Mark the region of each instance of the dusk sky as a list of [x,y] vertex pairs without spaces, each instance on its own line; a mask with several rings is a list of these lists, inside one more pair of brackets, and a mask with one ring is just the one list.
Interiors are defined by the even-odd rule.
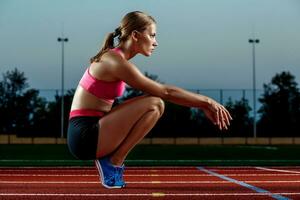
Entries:
[[262,41],[256,46],[257,87],[262,88],[263,83],[269,83],[274,74],[289,70],[300,84],[300,0],[150,0],[115,0],[111,1],[89,0],[0,0],[0,71],[1,75],[8,70],[16,68],[24,72],[29,81],[30,87],[40,89],[59,89],[61,77],[61,44],[57,42],[57,37],[60,37],[64,28],[64,35],[70,40],[65,46],[65,89],[75,88],[89,62],[89,58],[96,54],[106,34],[113,31],[119,24],[123,16],[128,12],[139,10],[146,12],[155,18],[157,22],[157,38],[159,45],[150,58],[139,55],[132,60],[140,70],[158,75],[160,80],[166,83],[189,89],[252,89],[252,48],[247,40],[254,35]]

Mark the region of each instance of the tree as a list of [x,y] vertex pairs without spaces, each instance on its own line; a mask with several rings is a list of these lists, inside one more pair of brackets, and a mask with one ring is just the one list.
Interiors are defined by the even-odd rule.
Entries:
[[193,130],[192,133],[193,137],[217,137],[224,136],[224,131],[220,131],[217,126],[216,126],[207,118],[205,114],[201,109],[193,108],[192,107],[191,124],[191,129]]
[[38,90],[32,89],[27,89],[29,86],[27,82],[27,78],[25,77],[24,73],[14,69],[3,74],[3,79],[0,83],[0,132],[9,134],[12,133],[21,133],[25,134],[33,130],[33,128],[36,123],[38,113],[45,109],[46,101],[38,96],[39,93]]
[[263,96],[258,100],[263,104],[259,111],[261,118],[258,123],[259,135],[264,136],[294,136],[299,135],[300,131],[300,95],[295,78],[291,73],[287,72],[283,72],[280,74],[276,74],[272,79],[270,84],[264,84],[264,92]]
[[251,110],[247,99],[243,98],[241,100],[233,102],[231,98],[228,101],[225,106],[227,108],[231,115],[233,119],[229,128],[228,133],[227,135],[231,137],[247,137],[251,136],[252,128],[252,124],[253,119],[250,118],[249,113]]
[[[47,111],[44,116],[45,120],[43,122],[43,126],[48,135],[58,137],[60,136],[61,124],[61,100],[62,96],[56,94],[54,102],[49,102],[47,106]],[[68,119],[72,101],[75,91],[76,90],[72,89],[67,91],[67,92],[64,96],[64,133],[65,133],[64,137],[66,137],[67,130],[68,126]]]

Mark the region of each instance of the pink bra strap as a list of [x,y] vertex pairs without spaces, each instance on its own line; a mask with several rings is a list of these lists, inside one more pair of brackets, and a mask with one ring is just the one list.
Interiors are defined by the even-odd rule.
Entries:
[[117,53],[122,57],[123,57],[123,54],[121,49],[117,47],[112,49],[111,50]]

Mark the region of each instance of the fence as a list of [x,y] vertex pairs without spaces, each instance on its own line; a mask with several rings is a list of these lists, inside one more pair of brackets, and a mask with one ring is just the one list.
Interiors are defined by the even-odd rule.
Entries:
[[[253,104],[253,90],[251,89],[196,89],[198,90],[193,89],[189,89],[189,91],[194,92],[198,94],[202,94],[206,96],[210,97],[216,100],[222,104],[224,104],[229,101],[230,98],[233,101],[241,100],[242,98],[248,100],[249,106],[251,107],[251,111],[249,114],[252,118],[254,115]],[[261,97],[263,93],[263,89],[257,89],[256,92],[256,112],[258,111],[261,105],[260,101],[259,103],[259,98]],[[257,120],[258,116],[256,119]]]
[[[243,98],[249,101],[249,106],[250,106],[252,110],[249,114],[253,117],[253,90],[251,89],[187,89],[187,90],[198,94],[202,94],[206,96],[210,97],[216,100],[222,104],[224,104],[229,101],[230,98],[233,101],[240,100]],[[47,101],[54,101],[55,99],[55,95],[61,95],[61,90],[57,89],[40,89],[40,96],[46,98]],[[257,99],[256,100],[257,110],[259,109],[261,105],[258,99],[260,98],[263,93],[263,89],[257,89],[256,91],[256,95]]]

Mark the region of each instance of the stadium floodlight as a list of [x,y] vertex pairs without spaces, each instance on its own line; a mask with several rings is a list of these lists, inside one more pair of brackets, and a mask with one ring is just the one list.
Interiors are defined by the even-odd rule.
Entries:
[[255,138],[257,137],[256,118],[256,80],[255,63],[255,44],[260,42],[259,39],[249,39],[248,42],[252,44],[252,57],[253,73],[253,114],[254,112],[253,117],[253,137]]
[[63,38],[65,37],[60,38],[60,37],[56,40],[59,42],[61,42],[62,46],[62,56],[61,73],[61,138],[65,137],[64,136],[64,43],[67,42],[68,42],[68,38]]

